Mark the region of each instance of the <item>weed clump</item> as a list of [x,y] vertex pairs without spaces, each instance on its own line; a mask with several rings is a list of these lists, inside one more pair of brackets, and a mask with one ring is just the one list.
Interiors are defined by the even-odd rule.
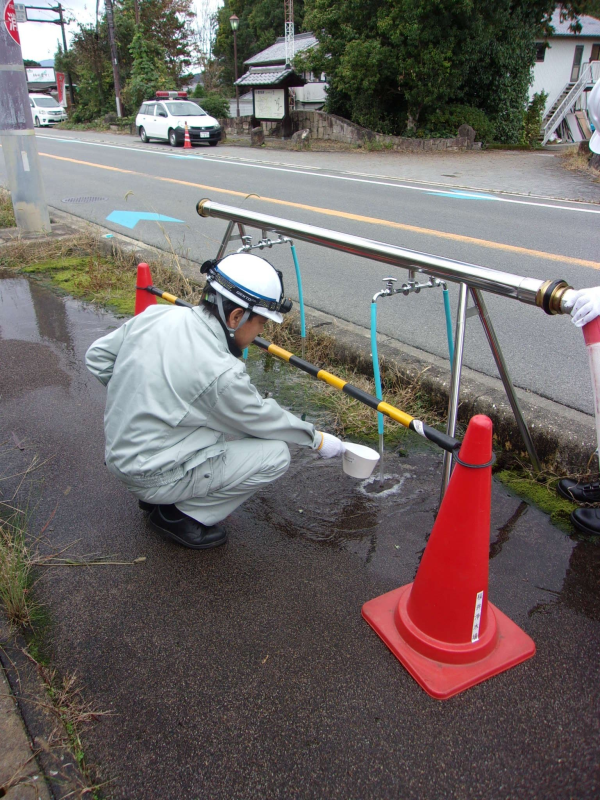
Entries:
[[0,228],[10,228],[16,226],[16,222],[10,193],[0,187]]

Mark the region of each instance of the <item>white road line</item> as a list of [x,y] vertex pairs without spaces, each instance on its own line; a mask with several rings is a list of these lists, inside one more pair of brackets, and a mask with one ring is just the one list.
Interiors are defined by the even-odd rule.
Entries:
[[[87,142],[82,140],[62,138],[42,135],[39,140],[45,139],[78,144],[123,150],[130,152],[141,152],[179,160],[207,161],[211,163],[289,173],[313,177],[401,189],[423,192],[429,194],[435,194],[447,197],[449,193],[448,188],[439,190],[432,188],[432,184],[425,186],[415,186],[404,183],[365,179],[343,175],[335,175],[312,171],[307,171],[300,168],[290,168],[275,166],[268,166],[262,163],[245,163],[241,161],[226,160],[222,157],[187,156],[165,151],[158,151],[139,147],[135,148],[96,142]],[[492,194],[494,199],[499,202],[582,213],[600,214],[600,208],[585,208],[506,198],[489,192],[474,190],[483,196]],[[450,188],[460,193],[459,186]]]

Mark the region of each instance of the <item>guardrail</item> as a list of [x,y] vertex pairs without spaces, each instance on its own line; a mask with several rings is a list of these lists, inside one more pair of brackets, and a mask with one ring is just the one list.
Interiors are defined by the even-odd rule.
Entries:
[[[483,297],[483,292],[488,292],[540,308],[547,314],[563,314],[561,302],[565,292],[571,288],[563,279],[539,280],[468,263],[414,251],[386,243],[226,205],[202,198],[196,206],[200,217],[220,219],[229,223],[217,255],[219,259],[225,254],[229,242],[246,236],[244,226],[260,229],[264,239],[270,233],[291,237],[312,244],[457,283],[460,287],[448,412],[447,436],[455,436],[467,316],[475,313],[479,316],[520,432],[533,466],[538,472],[541,467],[529,430],[523,416],[512,380]],[[449,481],[452,465],[450,453],[444,453],[442,496]],[[475,305],[468,310],[469,292]],[[232,235],[236,224],[240,234]]]

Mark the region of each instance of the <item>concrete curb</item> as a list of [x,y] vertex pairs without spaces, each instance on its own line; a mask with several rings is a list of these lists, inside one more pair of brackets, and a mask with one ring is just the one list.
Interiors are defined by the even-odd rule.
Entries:
[[[4,795],[13,800],[51,800],[64,800],[68,797],[78,796],[87,785],[70,751],[56,742],[56,732],[60,728],[62,741],[69,741],[62,722],[50,709],[50,702],[35,664],[27,655],[27,644],[21,633],[10,633],[4,618],[0,617],[0,673],[4,672],[15,705],[19,715],[13,722],[11,730],[19,735],[19,742],[11,741],[13,747],[18,745],[18,759],[23,764],[35,753],[35,759],[29,763],[23,773],[24,780]],[[0,723],[0,742],[4,742],[5,725],[7,721],[3,714]],[[47,786],[37,778],[36,762],[44,776]]]
[[[595,450],[597,446],[594,417],[570,408],[523,389],[516,389],[517,395],[540,459],[546,468],[569,474],[581,474],[596,470]],[[487,414],[494,422],[495,442],[499,449],[527,463],[528,457],[500,379],[463,367],[458,421],[466,423],[471,416],[478,413]],[[441,408],[447,408],[450,382],[450,373],[448,361],[382,335],[379,339],[379,353],[387,368],[394,369],[409,382],[418,381],[426,394]],[[310,326],[322,327],[334,340],[332,355],[349,363],[365,374],[372,375],[372,366],[369,330],[307,307],[307,320]],[[61,210],[52,209],[52,217],[58,224],[94,234],[105,252],[119,251],[128,254],[134,254],[137,259],[164,262],[170,257],[168,252],[88,222]],[[191,279],[200,280],[200,264],[190,259],[177,256],[183,271]],[[112,238],[103,238],[109,232]]]

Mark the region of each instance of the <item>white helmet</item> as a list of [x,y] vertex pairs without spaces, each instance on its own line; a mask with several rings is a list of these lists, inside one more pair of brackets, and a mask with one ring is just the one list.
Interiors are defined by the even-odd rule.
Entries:
[[222,322],[226,325],[221,297],[226,297],[247,311],[238,327],[244,324],[249,315],[253,312],[279,323],[283,321],[282,313],[291,311],[292,301],[283,297],[283,281],[281,273],[272,266],[266,259],[247,253],[236,253],[227,256],[219,261],[207,261],[202,265],[201,272],[207,275],[207,283],[217,294],[212,296],[208,293],[206,298],[217,304]]
[[593,153],[600,154],[600,80],[598,80],[591,92],[588,99],[588,112],[595,129],[589,142],[590,149]]

